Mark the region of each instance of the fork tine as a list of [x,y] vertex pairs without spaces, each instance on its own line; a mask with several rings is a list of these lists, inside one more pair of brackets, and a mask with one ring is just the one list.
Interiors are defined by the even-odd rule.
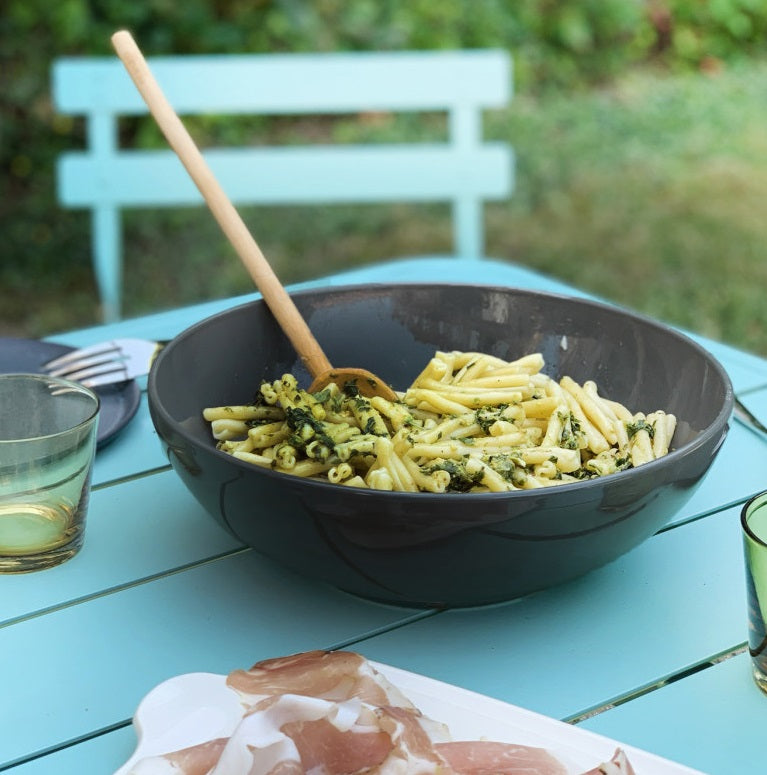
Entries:
[[75,380],[86,387],[92,388],[109,385],[116,385],[126,381],[129,379],[126,375],[124,378],[116,378],[114,372],[88,378]]
[[83,358],[87,358],[93,356],[102,356],[117,352],[121,352],[119,345],[113,341],[99,343],[72,351],[56,358],[44,364],[43,368],[47,370],[58,368],[74,362],[78,362]]
[[111,361],[92,365],[72,371],[67,371],[63,373],[50,374],[56,376],[63,377],[70,380],[81,382],[86,379],[96,377],[112,375],[112,381],[117,381],[114,377],[123,374],[125,379],[128,379],[126,370],[124,364],[118,361]]
[[90,387],[123,382],[148,373],[154,359],[166,342],[123,337],[76,350],[54,359],[41,367],[44,373],[80,382]]
[[80,374],[83,370],[87,370],[96,367],[117,367],[122,368],[126,356],[119,350],[113,353],[107,352],[103,355],[94,356],[73,360],[54,369],[46,368],[46,373],[51,376],[64,377],[75,374]]

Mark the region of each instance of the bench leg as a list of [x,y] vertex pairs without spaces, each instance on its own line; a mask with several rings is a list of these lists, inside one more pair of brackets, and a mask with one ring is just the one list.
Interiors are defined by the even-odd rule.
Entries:
[[457,199],[453,205],[453,225],[454,245],[456,253],[459,257],[477,259],[482,257],[484,249],[483,209],[481,202],[473,198]]
[[120,214],[116,207],[97,207],[92,214],[92,235],[93,265],[100,298],[103,322],[113,322],[121,318],[122,260],[121,251],[121,223]]

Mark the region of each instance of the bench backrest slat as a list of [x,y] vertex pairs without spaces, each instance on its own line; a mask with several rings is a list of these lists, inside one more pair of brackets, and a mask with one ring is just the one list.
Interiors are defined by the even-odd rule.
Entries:
[[[511,184],[507,149],[501,145],[487,145],[479,152],[467,154],[463,165],[444,147],[424,144],[377,148],[353,146],[332,146],[319,149],[293,148],[269,149],[213,149],[203,152],[204,157],[229,197],[243,204],[303,204],[321,201],[346,202],[400,201],[403,196],[401,178],[409,176],[408,201],[438,201],[446,198],[443,192],[460,190],[467,197],[504,198]],[[168,151],[127,151],[102,161],[83,153],[72,153],[63,158],[60,167],[60,180],[67,183],[60,199],[70,207],[89,207],[110,203],[126,207],[202,205],[202,197],[175,154]]]
[[[509,55],[501,51],[440,52],[413,52],[157,57],[149,59],[150,67],[175,110],[180,113],[220,113],[300,114],[357,112],[361,110],[445,110],[461,104],[490,108],[504,107],[510,99]],[[97,110],[125,115],[146,113],[144,102],[120,62],[114,58],[64,59],[53,64],[53,87],[57,107],[61,112],[79,114]]]

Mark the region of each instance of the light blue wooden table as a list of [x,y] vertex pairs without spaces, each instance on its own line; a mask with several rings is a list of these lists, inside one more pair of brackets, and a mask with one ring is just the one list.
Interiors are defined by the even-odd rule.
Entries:
[[[206,516],[170,468],[154,432],[144,399],[137,415],[117,439],[98,453],[85,547],[77,557],[59,568],[30,575],[0,577],[0,771],[21,775],[110,775],[131,755],[136,741],[130,720],[139,700],[162,680],[191,671],[227,672],[267,657],[316,648],[350,647],[370,658],[480,692],[583,727],[713,775],[765,770],[763,736],[767,723],[767,699],[753,684],[745,651],[746,605],[738,517],[743,502],[767,485],[767,441],[735,421],[707,479],[680,513],[669,514],[668,526],[626,556],[574,582],[506,604],[479,609],[436,612],[392,607],[360,600],[290,574],[237,543]],[[311,284],[422,280],[467,281],[578,293],[558,282],[510,264],[437,258],[401,262],[346,273]],[[57,340],[78,346],[122,334],[167,339],[198,320],[243,299],[213,302],[61,335]],[[699,338],[726,366],[737,392],[754,412],[767,419],[767,360]]]

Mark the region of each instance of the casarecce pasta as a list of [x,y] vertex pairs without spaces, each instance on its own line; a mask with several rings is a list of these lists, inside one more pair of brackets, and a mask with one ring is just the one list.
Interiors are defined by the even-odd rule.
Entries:
[[396,403],[380,397],[364,398],[351,383],[341,388],[334,384],[313,395],[300,388],[294,376],[287,374],[277,381],[263,381],[253,404],[209,407],[202,412],[220,449],[243,461],[293,475],[320,478],[339,485],[409,492],[449,492],[504,491],[552,486],[600,476],[634,467],[667,454],[676,425],[675,415],[659,410],[644,415],[601,395],[593,380],[579,384],[566,375],[557,381],[543,373],[544,358],[537,352],[509,362],[480,352],[438,351]]

